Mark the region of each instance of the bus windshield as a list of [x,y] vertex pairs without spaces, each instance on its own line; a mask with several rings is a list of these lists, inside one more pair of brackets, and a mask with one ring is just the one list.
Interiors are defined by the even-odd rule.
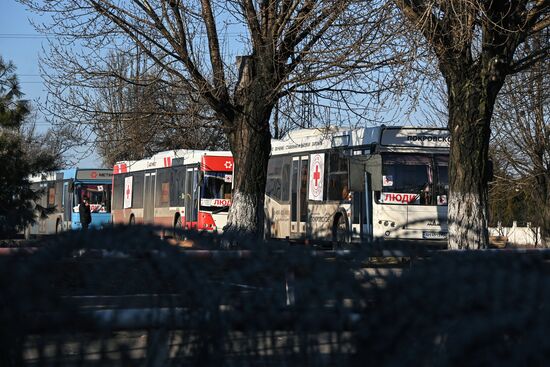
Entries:
[[201,186],[201,206],[213,206],[222,207],[230,205],[232,196],[231,189],[232,176],[230,173],[220,172],[205,172]]
[[383,178],[382,191],[379,201],[383,203],[397,204],[428,205],[447,205],[448,177],[448,159],[444,156],[434,156],[418,154],[385,154],[383,157],[382,180]]
[[78,205],[82,202],[83,198],[88,198],[90,205],[90,209],[92,213],[107,213],[111,211],[110,196],[112,185],[110,184],[76,184],[74,193],[75,201],[75,205],[73,208],[73,212],[78,212]]

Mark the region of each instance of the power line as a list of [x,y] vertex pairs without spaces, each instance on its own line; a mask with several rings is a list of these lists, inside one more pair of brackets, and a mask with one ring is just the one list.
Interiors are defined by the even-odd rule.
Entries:
[[45,35],[39,34],[33,34],[13,33],[0,33],[0,38],[7,39],[46,39],[50,36],[47,34],[43,34]]
[[[52,33],[46,33],[42,34],[38,33],[0,33],[0,38],[9,39],[46,39],[52,36],[56,37],[60,34]],[[241,36],[246,35],[246,32],[221,32],[217,35],[220,37],[227,36]],[[200,35],[204,37],[204,34]]]

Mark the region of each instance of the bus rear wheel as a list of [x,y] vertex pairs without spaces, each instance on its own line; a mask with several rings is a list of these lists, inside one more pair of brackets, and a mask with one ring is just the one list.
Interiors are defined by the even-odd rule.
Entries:
[[134,215],[131,215],[130,219],[129,220],[129,224],[130,226],[134,226],[135,224],[135,219]]
[[55,233],[57,235],[61,233],[62,231],[62,225],[61,220],[58,219],[56,222]]

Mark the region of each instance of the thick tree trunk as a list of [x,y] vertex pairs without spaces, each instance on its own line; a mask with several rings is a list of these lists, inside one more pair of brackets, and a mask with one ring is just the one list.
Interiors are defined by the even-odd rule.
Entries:
[[475,75],[469,78],[464,75],[448,80],[449,96],[449,127],[451,134],[450,167],[450,187],[448,212],[449,222],[449,249],[473,249],[486,248],[488,244],[488,152],[490,132],[490,122],[494,100],[482,87],[483,83]]
[[233,202],[229,212],[228,219],[224,232],[231,235],[261,237],[263,233],[264,209],[264,196],[268,161],[271,150],[271,138],[268,126],[269,116],[265,122],[266,128],[258,128],[258,121],[250,121],[244,116],[236,122],[240,126],[229,136],[229,140],[234,159],[234,175]]
[[270,116],[274,106],[274,102],[270,97],[272,74],[262,64],[255,62],[251,57],[247,57],[242,60],[239,81],[235,93],[235,101],[236,111],[235,118],[231,121],[228,136],[229,143],[234,159],[234,167],[233,202],[228,215],[228,222],[223,231],[232,236],[243,236],[261,238],[263,234],[264,212],[264,197],[268,162],[271,151],[271,135],[269,125]]

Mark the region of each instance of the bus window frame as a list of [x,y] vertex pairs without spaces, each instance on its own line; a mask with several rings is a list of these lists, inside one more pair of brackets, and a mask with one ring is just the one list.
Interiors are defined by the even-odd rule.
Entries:
[[[280,204],[289,204],[290,202],[291,191],[290,186],[291,178],[290,180],[291,173],[292,159],[292,155],[279,155],[270,158],[268,165],[268,173],[266,177],[266,194],[270,199],[275,201]],[[271,179],[274,180],[278,179],[280,182],[280,197],[272,196],[268,191],[268,187],[270,178],[269,171],[269,163],[271,163],[273,159],[280,159],[282,163],[280,166],[280,171],[278,175],[272,174]],[[287,169],[285,178],[285,168]]]
[[[329,163],[325,165],[325,179],[324,198],[327,198],[323,202],[348,202],[350,199],[350,157],[341,149],[333,149],[327,151],[328,155],[328,160],[325,155],[325,161]],[[337,194],[335,199],[331,196],[330,185],[330,180],[331,176],[338,176],[343,174],[344,172],[346,176],[345,183],[339,188],[334,190],[331,194]],[[332,165],[333,163],[332,158],[333,156],[337,157],[339,161],[345,161],[346,168],[345,171],[340,170],[338,171],[333,171]],[[340,167],[341,162],[337,163]]]

